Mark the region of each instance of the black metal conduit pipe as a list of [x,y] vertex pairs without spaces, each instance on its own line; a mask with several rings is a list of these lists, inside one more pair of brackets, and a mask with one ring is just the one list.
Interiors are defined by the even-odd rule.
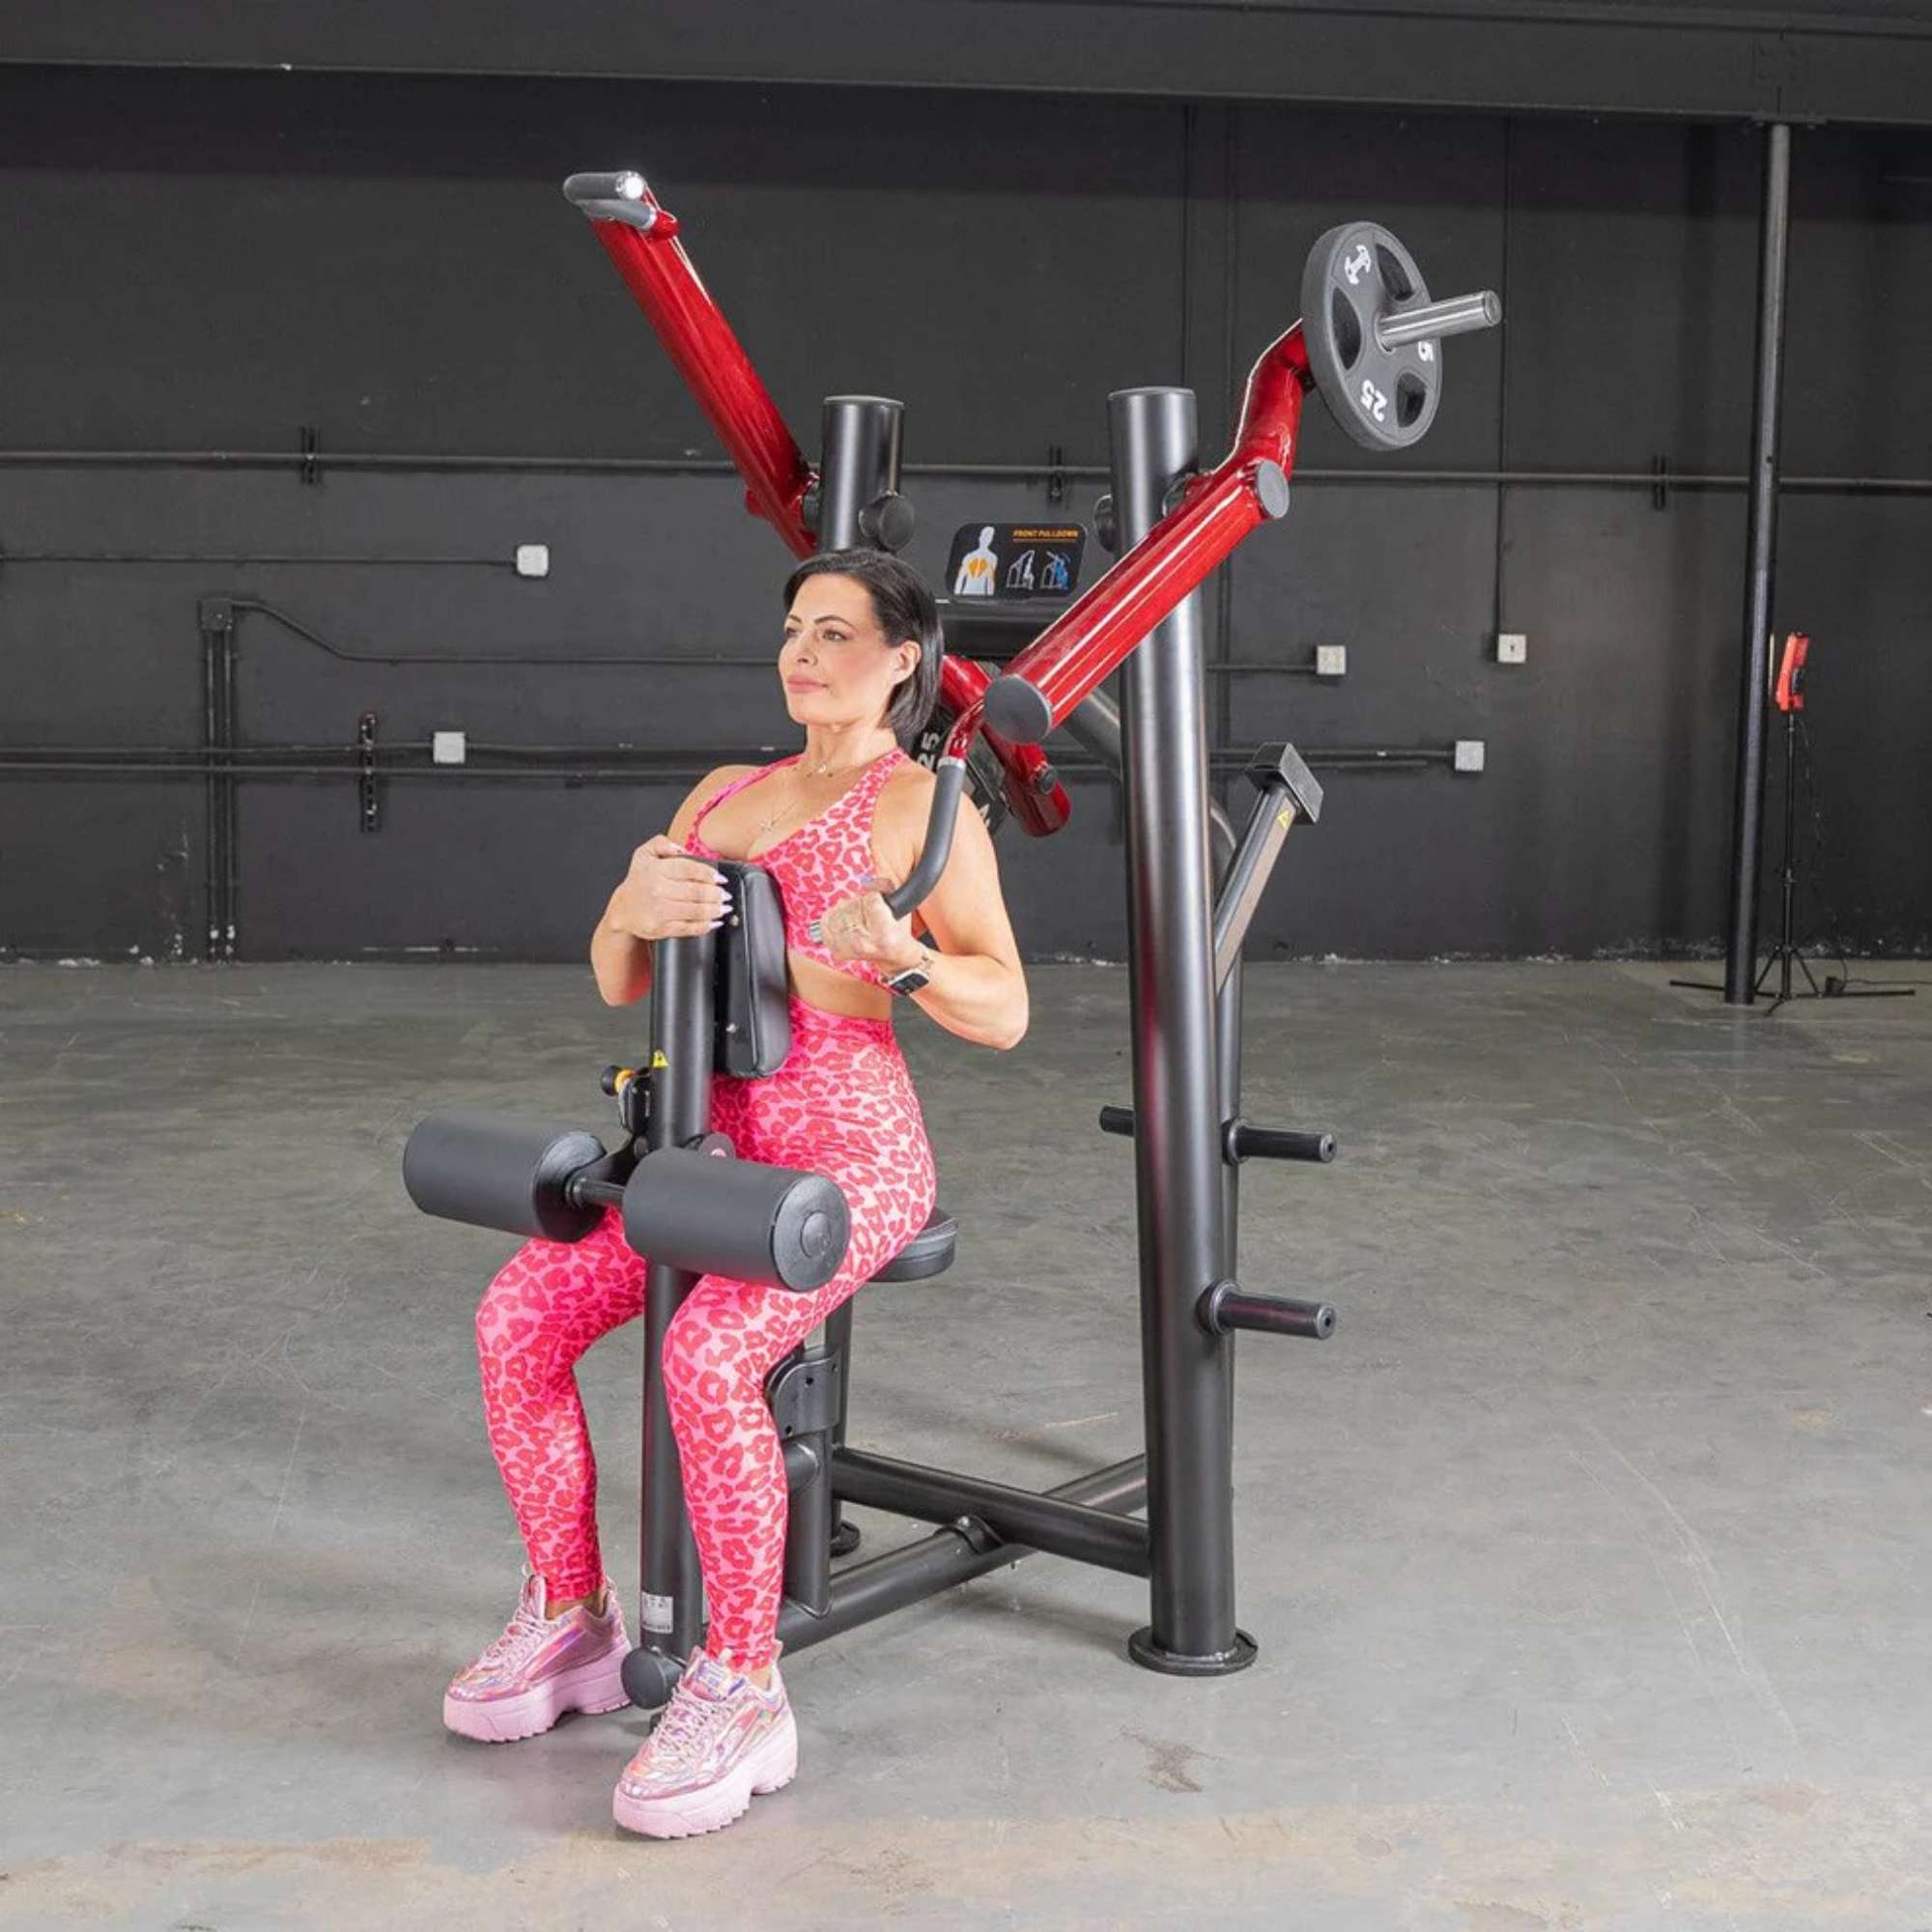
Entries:
[[1761,213],[1749,527],[1738,718],[1730,898],[1724,992],[1727,1005],[1750,1005],[1754,999],[1760,861],[1766,768],[1764,753],[1775,562],[1789,210],[1790,128],[1776,122],[1767,128],[1763,203]]
[[[733,668],[776,674],[775,654],[697,657],[689,653],[623,653],[596,654],[512,652],[478,653],[357,651],[333,642],[287,611],[260,598],[234,597],[202,599],[203,628],[224,620],[233,629],[233,615],[253,611],[270,617],[297,637],[341,662],[382,666],[522,667],[541,668],[584,667],[719,669]],[[1291,663],[1274,660],[1229,660],[1209,669],[1245,674],[1317,675],[1315,662]]]
[[[776,674],[776,654],[698,657],[688,653],[573,653],[494,652],[490,653],[358,651],[329,640],[298,617],[262,598],[237,596],[202,598],[199,611],[203,628],[236,629],[235,617],[252,611],[269,617],[295,636],[340,662],[382,666],[567,668],[741,669]],[[1318,675],[1314,661],[1232,660],[1208,668],[1220,673],[1305,676]]]
[[[841,1571],[834,1579],[830,1605],[822,1614],[814,1614],[789,1599],[781,1605],[777,1635],[791,1654],[1037,1552],[1030,1547],[1002,1540],[983,1523],[968,1519],[918,1542]],[[1144,1457],[1131,1458],[1044,1492],[1048,1498],[1127,1516],[1145,1505],[1147,1478]]]
[[[237,780],[321,777],[360,779],[364,775],[354,751],[344,751],[342,763],[240,763],[232,756],[211,759],[191,751],[177,757],[74,758],[33,753],[21,757],[0,750],[0,776],[48,777],[62,775],[187,778],[215,774]],[[465,781],[477,782],[517,780],[572,783],[696,782],[716,767],[712,765],[578,767],[566,759],[531,766],[434,765],[407,766],[378,762],[374,775],[384,780]],[[1303,754],[1311,770],[1406,770],[1454,766],[1454,748],[1341,748],[1306,751]],[[1096,762],[1055,759],[1055,770],[1065,778],[1114,777],[1110,769]],[[1209,760],[1217,772],[1233,775],[1246,770],[1246,753],[1216,754]],[[745,753],[721,753],[719,762],[749,762]]]
[[[616,656],[552,655],[528,653],[392,655],[384,653],[357,653],[332,649],[330,653],[348,662],[383,666],[393,665],[549,668],[553,667],[716,670],[721,669],[756,670],[773,676],[778,672],[775,656],[700,658],[676,654],[642,654]],[[1310,677],[1320,675],[1313,661],[1236,660],[1204,666],[1208,674]],[[971,657],[980,655],[969,650],[955,655]]]
[[345,554],[257,552],[144,552],[16,551],[0,546],[0,568],[25,564],[179,565],[220,564],[230,566],[270,565],[384,566],[431,567],[453,566],[515,570],[515,556],[490,557],[469,555]]
[[[502,472],[536,471],[737,476],[734,465],[717,460],[600,457],[366,453],[303,455],[299,452],[226,451],[28,450],[0,450],[0,468],[71,467],[134,468],[275,468]],[[1753,480],[1748,472],[1645,470],[1579,468],[1539,469],[1323,468],[1296,465],[1294,482],[1415,487],[1566,487],[1645,490],[1746,491]],[[901,474],[944,478],[1032,479],[1056,474],[1067,480],[1106,480],[1106,467],[1032,461],[988,463],[905,463]],[[1777,479],[1780,492],[1859,495],[1932,495],[1932,475],[1793,474]]]

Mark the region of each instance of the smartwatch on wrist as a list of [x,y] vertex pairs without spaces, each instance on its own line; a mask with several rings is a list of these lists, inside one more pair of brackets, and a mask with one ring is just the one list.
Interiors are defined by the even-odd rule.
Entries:
[[886,979],[884,983],[895,996],[908,997],[930,984],[930,975],[925,966],[925,950],[921,948],[921,962]]

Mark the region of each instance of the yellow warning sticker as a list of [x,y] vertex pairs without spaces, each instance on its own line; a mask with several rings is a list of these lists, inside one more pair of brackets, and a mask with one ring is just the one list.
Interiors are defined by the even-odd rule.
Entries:
[[1277,824],[1286,831],[1291,825],[1294,815],[1293,808],[1285,808],[1277,814]]
[[651,1063],[651,1071],[668,1068],[668,1058],[662,1050],[654,1050]]

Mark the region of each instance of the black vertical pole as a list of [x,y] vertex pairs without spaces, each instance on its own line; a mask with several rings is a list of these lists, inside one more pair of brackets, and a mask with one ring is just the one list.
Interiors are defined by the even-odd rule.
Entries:
[[1790,128],[1778,122],[1767,129],[1759,262],[1759,291],[1749,499],[1749,525],[1729,913],[1724,995],[1727,1004],[1751,1004],[1754,993],[1761,840],[1765,786],[1765,731],[1774,582],[1789,211]]
[[[1187,597],[1124,664],[1122,678],[1126,803],[1130,980],[1149,1515],[1151,1552],[1151,1623],[1129,1640],[1130,1655],[1147,1667],[1179,1674],[1220,1674],[1251,1662],[1255,1646],[1236,1628],[1234,1607],[1231,1378],[1226,1339],[1210,1334],[1195,1312],[1223,1263],[1223,1165],[1219,1141],[1220,1083],[1211,936],[1201,596]],[[1141,539],[1159,517],[1172,480],[1193,467],[1196,449],[1195,397],[1182,388],[1122,390],[1110,397],[1113,494],[1123,550]]]
[[[685,1506],[680,1465],[664,1387],[662,1352],[670,1322],[698,1278],[694,1272],[647,1260],[644,1317],[640,1584],[638,1648],[627,1662],[624,1683],[635,1703],[653,1709],[668,1699],[683,1661],[702,1635],[704,1610],[700,1570]],[[659,941],[653,949],[651,1057],[647,1151],[687,1144],[709,1130],[715,940],[706,936]]]
[[868,396],[833,396],[824,399],[821,454],[815,526],[819,551],[870,547],[897,551],[911,535],[909,507],[897,495],[901,461],[903,404],[895,399]]
[[[864,547],[897,548],[910,533],[909,525],[888,529],[878,520],[876,506],[898,497],[903,430],[903,403],[890,398],[849,395],[827,397],[823,403],[816,532],[820,552]],[[839,1406],[831,1441],[842,1447],[845,1440],[848,1392],[851,1378],[853,1303],[848,1299],[827,1323],[827,1343],[839,1368]],[[844,1517],[842,1503],[833,1499],[829,1523],[831,1553],[846,1554],[860,1544],[859,1527]],[[896,536],[898,543],[880,544],[881,536]]]

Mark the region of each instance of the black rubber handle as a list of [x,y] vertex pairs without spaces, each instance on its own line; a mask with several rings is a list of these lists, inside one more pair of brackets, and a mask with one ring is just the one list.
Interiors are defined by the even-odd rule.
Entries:
[[1254,1157],[1326,1163],[1335,1159],[1336,1144],[1332,1134],[1263,1127],[1237,1120],[1230,1129],[1228,1152],[1236,1161]]
[[943,874],[951,851],[958,809],[966,782],[967,769],[963,759],[944,759],[939,766],[924,842],[919,862],[911,875],[892,893],[883,895],[895,918],[905,918],[928,895]]
[[645,179],[634,169],[614,172],[574,174],[562,185],[565,196],[590,219],[613,221],[649,233],[664,213],[652,198]]

